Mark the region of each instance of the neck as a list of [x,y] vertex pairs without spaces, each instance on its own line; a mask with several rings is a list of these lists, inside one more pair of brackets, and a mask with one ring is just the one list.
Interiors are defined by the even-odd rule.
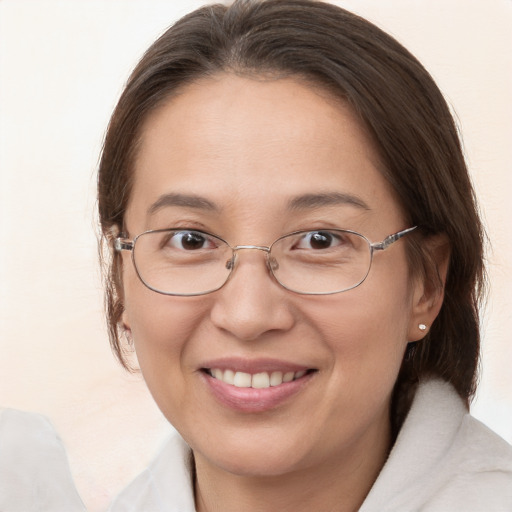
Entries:
[[377,477],[388,455],[391,437],[389,429],[369,442],[366,438],[362,446],[354,446],[327,461],[280,475],[264,476],[238,475],[212,465],[199,454],[195,454],[196,480],[196,512],[266,512],[270,510],[278,510],[282,512],[304,512],[314,510],[325,512],[354,512],[359,509]]

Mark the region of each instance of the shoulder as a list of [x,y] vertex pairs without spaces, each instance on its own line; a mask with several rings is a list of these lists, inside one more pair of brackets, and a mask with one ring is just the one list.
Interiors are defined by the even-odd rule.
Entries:
[[[463,510],[471,512],[499,512],[512,510],[512,447],[484,425],[469,415],[463,403],[451,385],[439,380],[433,380],[421,384],[408,415],[387,461],[360,512],[380,511],[408,512],[412,510],[426,512],[443,512],[449,510]],[[382,502],[387,504],[383,509]]]
[[26,412],[15,409],[5,408],[0,408],[0,433],[3,435],[13,435],[21,431],[25,434],[32,435],[36,432],[40,432],[41,429],[48,431],[53,429],[47,418],[39,414]]
[[467,414],[464,417],[452,447],[445,457],[448,468],[446,481],[440,483],[435,496],[432,497],[429,510],[441,510],[435,507],[439,504],[454,510],[464,504],[467,510],[497,512],[512,510],[512,447],[505,441],[479,421]]
[[464,447],[462,455],[462,462],[467,470],[478,473],[496,470],[512,473],[512,446],[485,425],[473,417],[468,414],[462,420],[459,436]]
[[109,512],[139,512],[143,510],[150,510],[154,512],[195,512],[193,485],[191,450],[178,434],[173,434],[163,446],[147,469],[132,481],[116,498],[110,507]]
[[44,416],[12,409],[0,409],[0,510],[27,512],[39,510],[52,511],[66,510],[70,512],[85,510],[72,478],[65,450],[59,437],[51,424]]
[[1,409],[0,414],[0,474],[3,478],[7,472],[11,477],[19,466],[15,462],[22,463],[24,475],[28,475],[32,471],[45,464],[46,457],[55,451],[59,452],[62,448],[60,440],[51,424],[44,416],[12,409]]

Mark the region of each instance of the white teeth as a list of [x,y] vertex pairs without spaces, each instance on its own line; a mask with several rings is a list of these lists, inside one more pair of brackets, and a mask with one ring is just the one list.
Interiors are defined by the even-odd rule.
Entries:
[[289,382],[293,380],[295,374],[293,373],[295,372],[288,372],[283,375],[283,382]]
[[272,373],[270,377],[270,386],[277,386],[283,383],[283,373],[279,371],[277,371]]
[[224,371],[218,368],[210,369],[210,374],[215,378],[227,384],[234,385],[235,387],[246,388],[250,387],[260,389],[277,386],[300,378],[306,375],[307,371],[303,370],[295,372],[287,372],[275,371],[270,374],[267,372],[262,372],[251,375],[251,374],[243,372],[237,372],[229,369]]
[[[225,370],[223,376],[219,377],[221,378],[219,379],[228,384],[234,385],[234,380],[235,372],[231,370]],[[216,376],[214,376],[217,378],[220,378]]]
[[235,372],[233,384],[236,387],[246,388],[251,387],[252,379],[251,374],[246,373],[242,372]]
[[270,378],[268,374],[269,373],[263,372],[265,373],[260,373],[252,375],[252,387],[255,388],[266,388],[270,387]]

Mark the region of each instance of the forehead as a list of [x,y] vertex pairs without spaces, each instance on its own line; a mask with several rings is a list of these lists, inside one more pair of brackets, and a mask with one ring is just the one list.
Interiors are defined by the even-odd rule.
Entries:
[[316,145],[319,151],[336,148],[362,152],[378,167],[377,154],[363,125],[349,105],[320,86],[316,86],[291,78],[280,79],[239,77],[231,74],[218,74],[211,78],[200,80],[181,89],[159,108],[149,116],[142,128],[142,147],[139,157],[145,158],[149,153],[158,154],[166,145],[169,151],[179,151],[179,157],[202,157],[197,150],[207,146],[215,155],[238,154],[255,150],[263,144],[270,150],[279,147],[279,151],[288,148],[287,154],[299,149],[296,143],[308,141],[305,151]]
[[147,216],[148,210],[164,194],[197,195],[234,214],[237,210],[254,213],[260,210],[274,210],[306,194],[342,194],[360,197],[364,204],[385,200],[393,202],[389,188],[379,171],[380,163],[377,152],[363,125],[346,103],[310,86],[293,79],[259,80],[225,74],[190,85],[157,109],[146,121],[142,131],[140,148],[135,165],[134,184],[127,215],[136,218]]

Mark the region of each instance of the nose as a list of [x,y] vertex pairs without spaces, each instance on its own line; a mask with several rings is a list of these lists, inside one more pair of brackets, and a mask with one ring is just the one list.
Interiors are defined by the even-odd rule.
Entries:
[[[288,330],[294,325],[294,316],[288,292],[275,281],[268,269],[267,257],[268,253],[267,248],[256,246],[238,246],[236,254],[235,267],[231,276],[226,285],[215,293],[215,299],[211,311],[211,321],[218,328],[229,333],[240,340],[249,341],[255,340],[270,332],[283,332]],[[257,249],[248,251],[244,249]]]

